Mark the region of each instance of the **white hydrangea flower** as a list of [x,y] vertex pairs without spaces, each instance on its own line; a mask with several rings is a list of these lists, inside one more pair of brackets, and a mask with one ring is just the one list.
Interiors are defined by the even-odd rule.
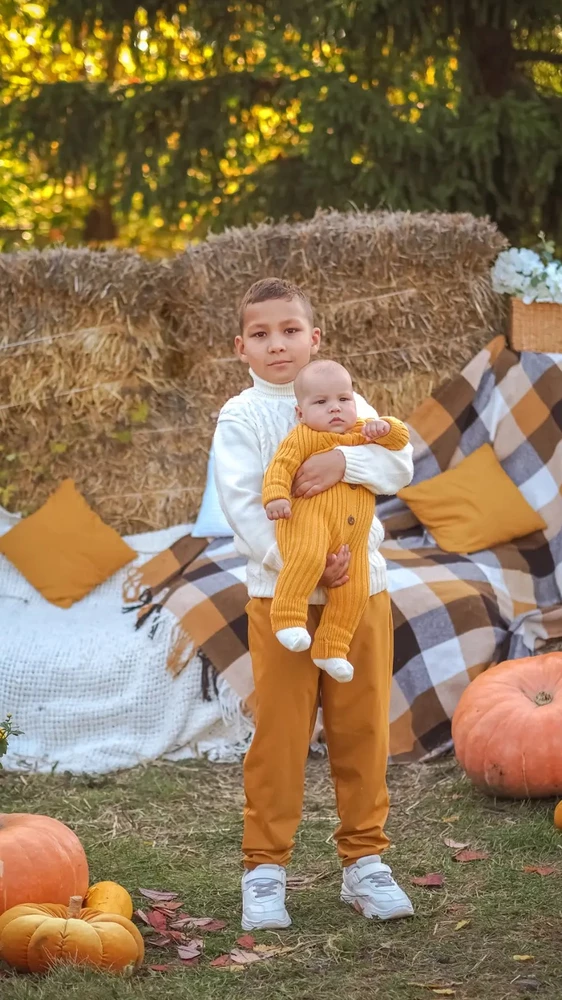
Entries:
[[562,263],[558,261],[544,262],[537,252],[523,248],[511,248],[499,254],[491,271],[492,286],[496,292],[521,298],[524,303],[529,304],[533,302],[553,302],[562,303]]

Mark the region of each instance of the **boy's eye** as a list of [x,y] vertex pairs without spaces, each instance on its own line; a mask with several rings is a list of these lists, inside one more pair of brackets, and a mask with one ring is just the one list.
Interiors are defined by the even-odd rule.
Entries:
[[254,338],[262,338],[266,336],[266,335],[265,331],[257,331],[253,333],[250,335]]
[[287,328],[285,332],[289,334],[292,334],[298,332],[297,330],[298,329],[293,327],[291,328]]
[[324,399],[318,399],[315,401],[315,405],[321,405],[325,403],[327,401]]

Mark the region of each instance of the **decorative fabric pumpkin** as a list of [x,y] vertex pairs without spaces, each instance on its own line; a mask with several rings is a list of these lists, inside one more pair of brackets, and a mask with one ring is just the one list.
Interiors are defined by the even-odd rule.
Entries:
[[562,799],[555,808],[554,815],[554,824],[557,829],[562,830]]
[[102,913],[89,908],[81,909],[82,897],[73,896],[68,907],[60,905],[25,904],[14,907],[0,917],[0,958],[20,972],[44,973],[57,963],[85,965],[108,971],[118,972],[130,967],[138,967],[144,958],[144,944],[142,936],[134,924],[120,914]]
[[88,865],[84,851],[77,836],[65,825],[54,818],[30,814],[0,814],[0,914],[14,906],[23,903],[66,903],[72,894],[84,896],[87,890],[89,878]]
[[124,887],[114,881],[104,881],[95,884],[89,889],[85,899],[85,906],[102,912],[120,914],[130,920],[133,914],[133,903],[130,895]]
[[552,653],[511,661],[492,667],[477,677],[462,694],[453,718],[452,734],[457,758],[470,780],[479,788],[491,795],[519,798],[534,797],[549,797],[562,794],[562,652]]

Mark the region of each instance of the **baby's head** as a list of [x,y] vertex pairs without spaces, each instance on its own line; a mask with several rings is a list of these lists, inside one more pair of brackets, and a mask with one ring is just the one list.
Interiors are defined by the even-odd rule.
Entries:
[[248,364],[256,375],[268,382],[279,385],[291,383],[301,368],[309,363],[311,357],[317,353],[321,335],[320,329],[315,326],[312,307],[302,289],[280,278],[270,277],[254,283],[246,294],[240,308],[240,332],[235,341],[236,350],[241,360]]
[[353,427],[358,419],[351,378],[346,369],[335,361],[326,360],[310,363],[301,369],[295,379],[295,393],[297,400],[297,415],[300,421],[314,430],[336,433],[345,433]]

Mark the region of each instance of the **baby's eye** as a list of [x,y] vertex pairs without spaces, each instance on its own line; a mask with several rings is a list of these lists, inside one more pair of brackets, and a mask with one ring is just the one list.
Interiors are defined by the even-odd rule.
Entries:
[[257,331],[251,334],[252,339],[253,338],[262,338],[266,336],[266,335],[265,331]]
[[297,329],[298,328],[287,328],[285,332],[288,334],[292,334],[298,332]]
[[346,396],[342,397],[340,397],[340,402],[349,402],[350,400],[350,398]]
[[319,399],[315,401],[315,405],[320,405],[325,404],[326,400],[324,399]]

